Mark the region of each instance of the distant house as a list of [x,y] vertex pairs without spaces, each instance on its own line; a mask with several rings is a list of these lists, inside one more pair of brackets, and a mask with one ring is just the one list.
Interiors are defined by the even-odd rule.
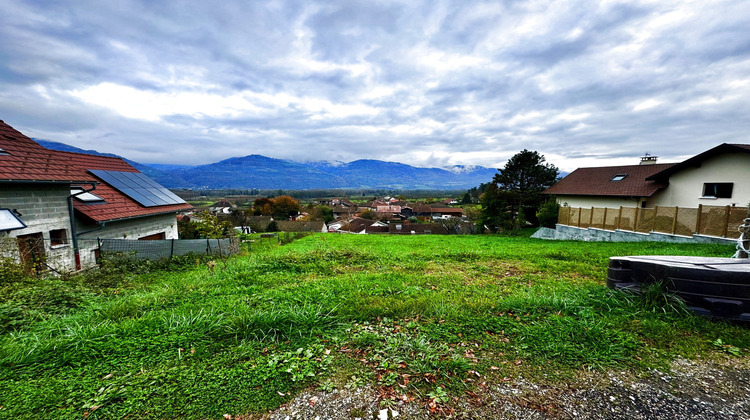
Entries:
[[368,229],[373,230],[370,228],[381,228],[386,227],[385,231],[387,232],[387,224],[377,221],[366,219],[358,218],[354,218],[346,225],[340,229],[353,233],[360,234],[364,234],[368,233]]
[[121,159],[117,158],[48,150],[0,120],[0,208],[6,209],[25,224],[21,229],[5,230],[0,224],[0,239],[11,238],[11,242],[5,241],[0,252],[15,258],[39,271],[45,271],[49,268],[62,272],[89,267],[96,264],[97,238],[158,239],[177,238],[177,213],[192,208],[189,204],[141,173]]
[[236,205],[228,200],[224,199],[225,200],[221,200],[209,207],[209,211],[213,214],[231,214],[231,211],[237,207]]
[[290,217],[290,220],[295,221],[305,220],[309,215],[307,212],[302,212]]
[[401,213],[401,207],[399,206],[387,205],[380,205],[376,206],[375,211],[378,213],[390,215],[399,214]]
[[388,229],[389,234],[447,234],[449,233],[447,229],[441,225],[436,223],[392,223],[388,225],[389,231]]
[[385,234],[389,233],[389,227],[388,225],[384,225],[381,223],[379,224],[373,224],[369,226],[366,227],[365,232],[367,234]]
[[463,217],[463,208],[453,207],[435,206],[435,207],[424,205],[418,205],[413,207],[413,214],[418,217],[435,219],[440,218],[459,217]]
[[276,221],[277,225],[279,231],[284,232],[320,232],[324,233],[328,231],[326,225],[323,221]]
[[332,207],[333,216],[337,219],[344,218],[348,218],[358,212],[358,209],[356,205],[344,206],[346,205],[336,205]]
[[334,232],[339,230],[344,226],[350,223],[350,220],[340,219],[327,223],[327,227],[329,232]]
[[431,215],[433,219],[444,218],[459,217],[463,217],[464,213],[463,209],[459,207],[446,207],[443,206],[439,207],[431,207],[432,215]]
[[274,219],[270,216],[248,216],[246,219],[246,224],[252,231],[257,232],[265,232],[268,226]]
[[627,207],[677,206],[694,208],[700,205],[731,206],[746,206],[750,200],[750,151],[750,145],[734,144],[723,144],[679,163],[657,164],[655,156],[644,156],[639,165],[581,168],[577,169],[548,189],[543,193],[555,196],[560,204],[566,204],[572,207],[606,207],[610,208]]

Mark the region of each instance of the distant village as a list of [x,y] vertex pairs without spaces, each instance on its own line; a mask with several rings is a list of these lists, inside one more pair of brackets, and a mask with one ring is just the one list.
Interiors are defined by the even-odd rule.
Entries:
[[460,207],[457,199],[450,198],[437,203],[409,202],[397,197],[380,197],[358,204],[346,198],[332,198],[314,201],[308,206],[300,207],[300,211],[286,218],[281,218],[270,215],[258,215],[258,199],[252,208],[244,208],[235,201],[228,199],[223,199],[210,206],[178,216],[179,223],[200,221],[206,213],[231,222],[235,231],[246,234],[264,232],[326,232],[348,234],[466,234],[475,233],[475,226],[466,215],[464,209]]

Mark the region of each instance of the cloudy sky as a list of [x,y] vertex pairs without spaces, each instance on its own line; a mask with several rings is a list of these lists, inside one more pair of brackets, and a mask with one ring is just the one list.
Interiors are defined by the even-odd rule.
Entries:
[[0,118],[29,136],[117,154],[145,163],[204,164],[235,156],[257,154],[300,161],[378,159],[432,167],[460,164],[498,167],[521,149],[537,150],[564,171],[583,166],[635,164],[644,152],[659,156],[661,162],[677,161],[725,142],[750,144],[750,1],[673,0],[579,1],[368,0],[316,1],[108,1],[92,0],[32,1],[0,0]]

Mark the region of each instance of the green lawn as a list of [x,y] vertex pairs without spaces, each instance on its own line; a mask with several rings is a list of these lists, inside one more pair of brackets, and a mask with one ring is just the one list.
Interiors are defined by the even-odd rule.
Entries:
[[[732,256],[733,246],[644,243],[623,244],[543,241],[526,238],[494,236],[375,236],[315,234],[283,246],[272,247],[213,266],[186,259],[166,270],[134,265],[68,279],[26,280],[0,283],[0,417],[75,418],[222,418],[223,414],[259,413],[278,407],[306,386],[327,389],[373,385],[383,390],[384,406],[393,398],[443,404],[478,387],[478,378],[490,382],[521,375],[565,382],[582,369],[626,369],[637,371],[665,364],[677,357],[748,357],[750,331],[746,327],[695,317],[674,301],[651,295],[635,297],[605,288],[606,267],[609,256],[653,254]],[[719,338],[728,347],[711,344]]]

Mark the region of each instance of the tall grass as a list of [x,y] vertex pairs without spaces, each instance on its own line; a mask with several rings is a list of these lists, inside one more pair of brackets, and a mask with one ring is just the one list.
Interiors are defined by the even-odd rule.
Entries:
[[476,384],[467,380],[479,373],[490,379],[507,375],[571,375],[579,369],[645,369],[681,356],[727,357],[709,343],[719,338],[748,354],[750,334],[745,327],[695,317],[676,301],[655,291],[637,296],[609,290],[604,285],[608,257],[617,255],[660,254],[730,256],[733,248],[719,245],[625,244],[554,242],[496,236],[411,237],[312,235],[292,243],[255,252],[209,269],[202,261],[182,261],[175,271],[156,267],[124,273],[114,267],[82,278],[26,280],[0,286],[0,417],[36,417],[220,418],[225,414],[259,413],[282,404],[297,390],[326,378],[337,386],[358,386],[368,382],[424,397],[435,390],[436,383],[459,395]]

